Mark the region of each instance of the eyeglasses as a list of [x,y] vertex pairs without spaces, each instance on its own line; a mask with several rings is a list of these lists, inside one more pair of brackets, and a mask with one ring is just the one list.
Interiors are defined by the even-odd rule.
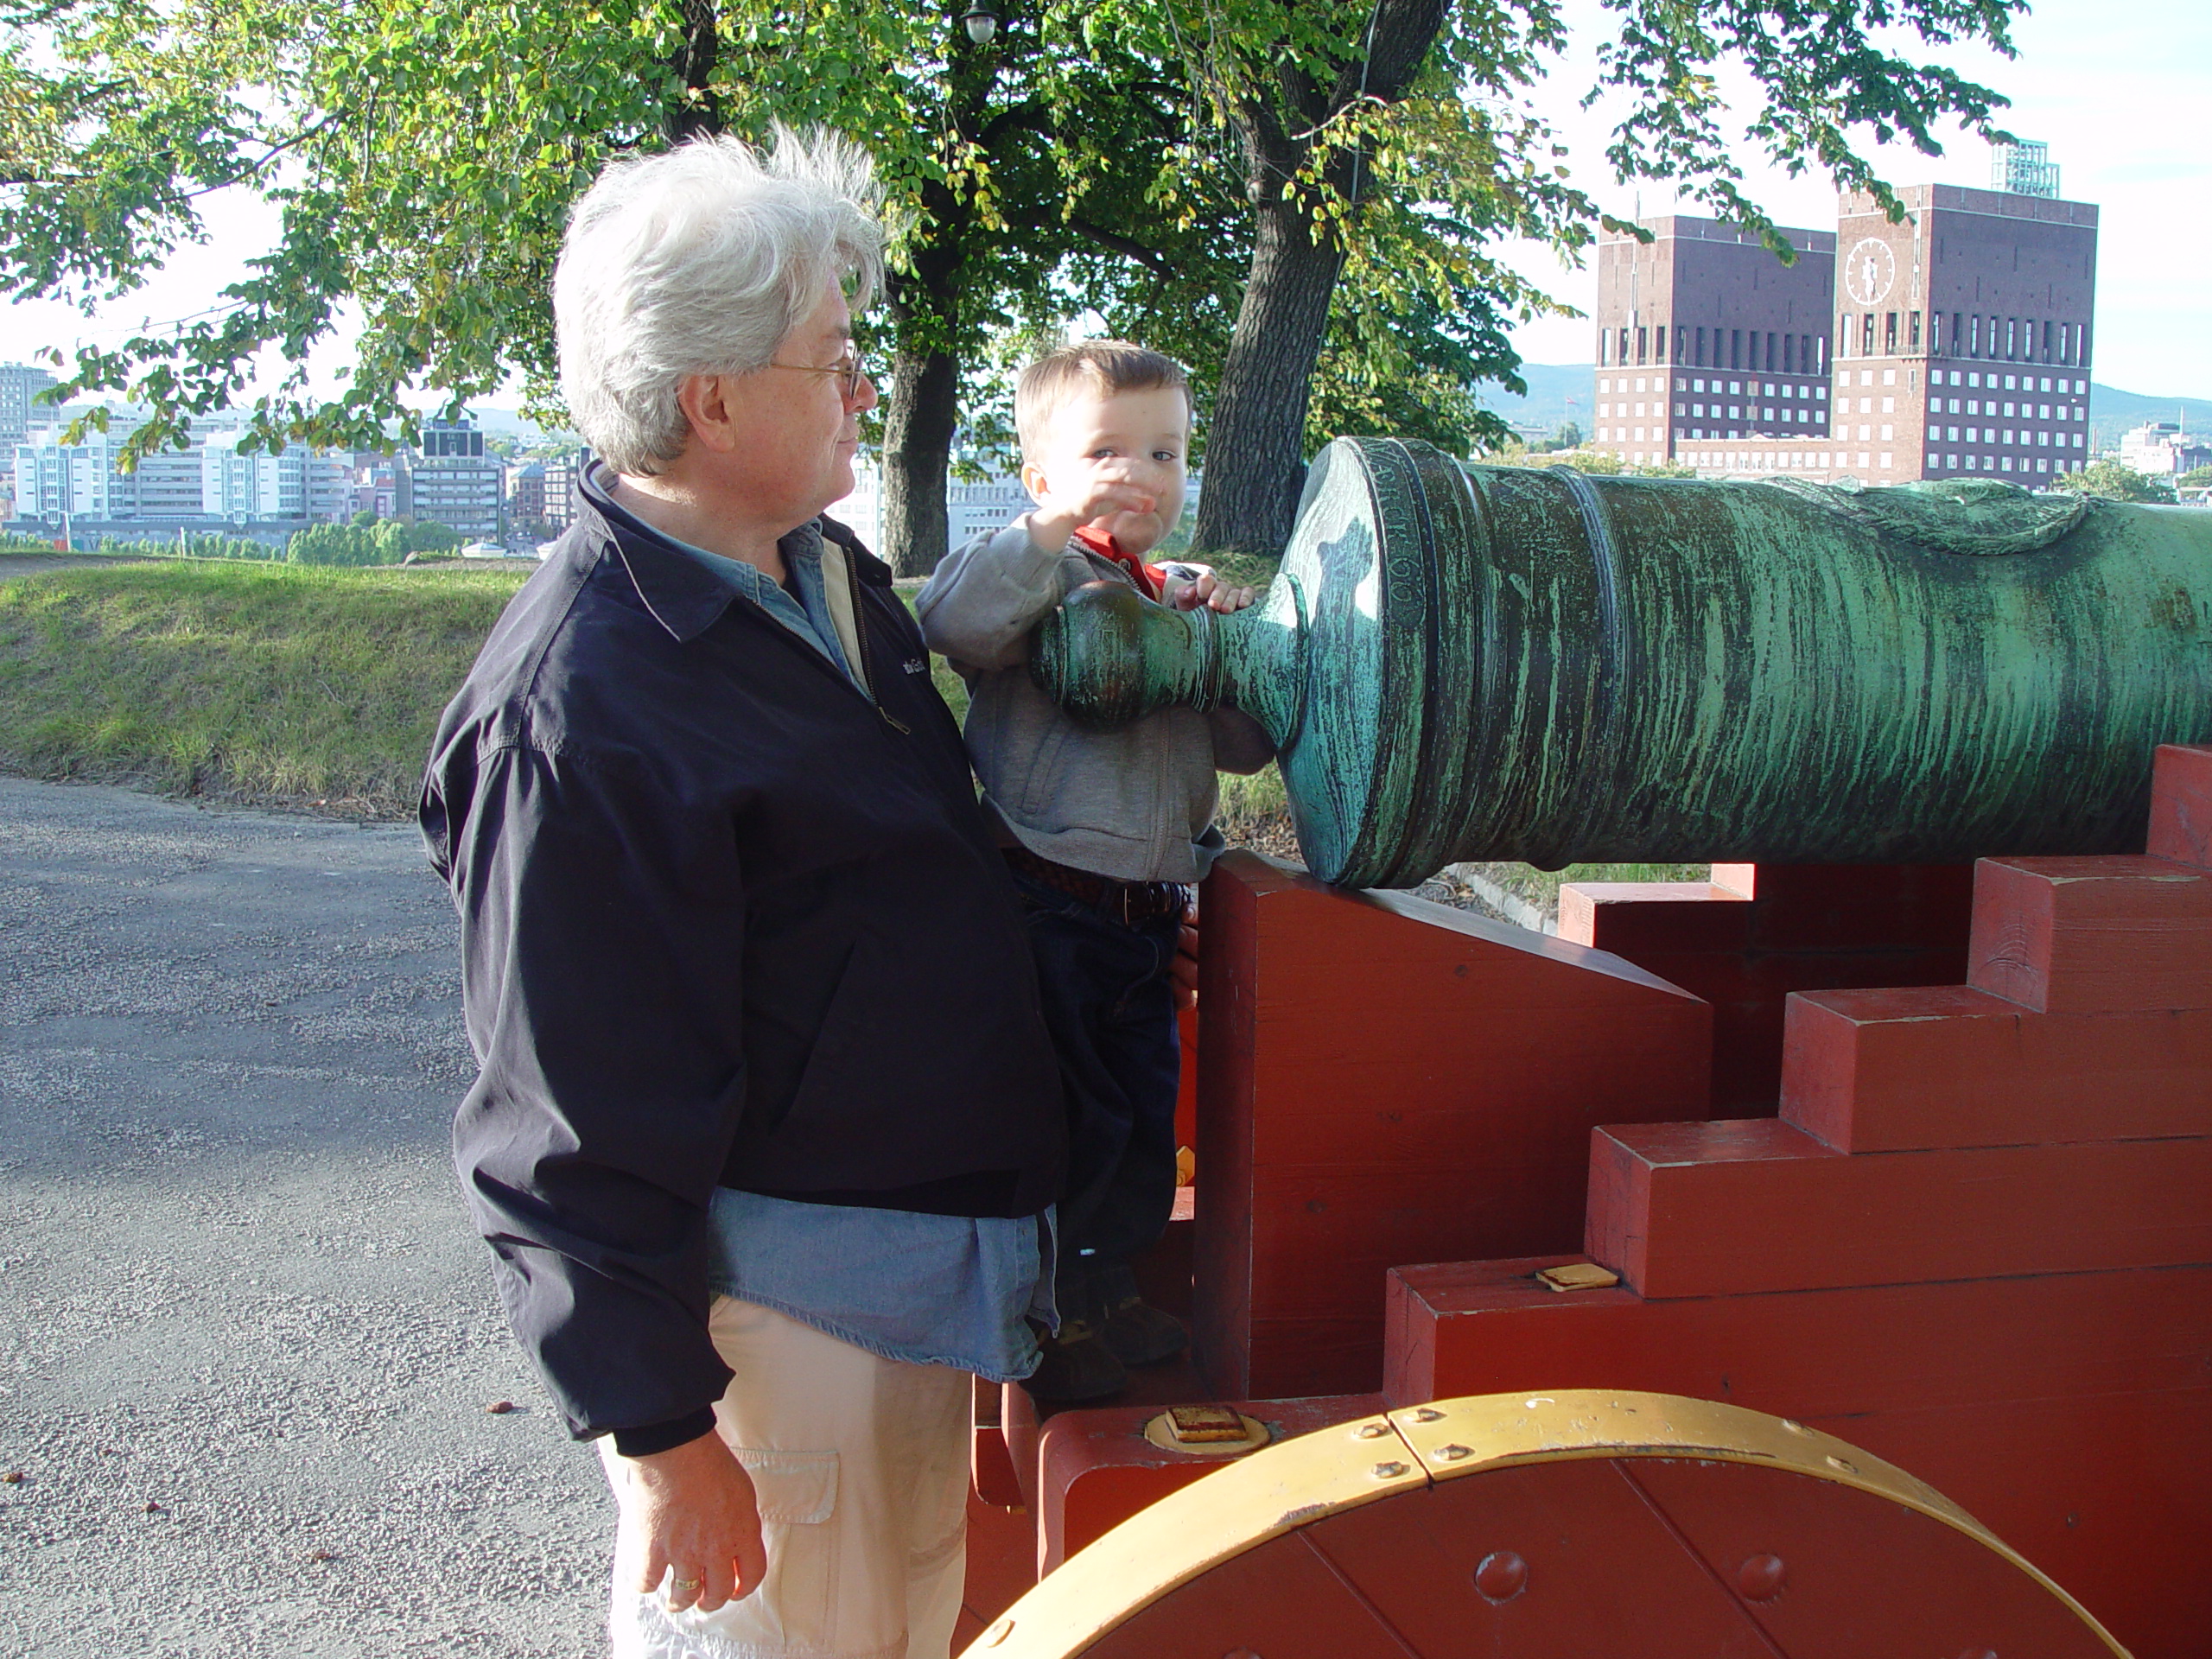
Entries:
[[791,364],[771,359],[770,365],[804,373],[839,376],[842,380],[841,393],[844,401],[849,404],[857,399],[862,380],[868,377],[868,372],[861,363],[856,346],[849,343],[838,363],[826,367]]

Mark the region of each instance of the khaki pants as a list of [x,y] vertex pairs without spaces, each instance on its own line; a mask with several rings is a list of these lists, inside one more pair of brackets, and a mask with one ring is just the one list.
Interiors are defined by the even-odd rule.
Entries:
[[710,1334],[735,1378],[716,1408],[719,1429],[753,1480],[768,1556],[766,1580],[753,1594],[709,1614],[669,1611],[660,1593],[640,1595],[632,1589],[639,1544],[632,1528],[624,1466],[606,1439],[598,1443],[623,1515],[618,1534],[609,1621],[614,1659],[946,1659],[963,1598],[970,1377],[964,1372],[884,1359],[764,1306],[721,1297],[710,1310]]

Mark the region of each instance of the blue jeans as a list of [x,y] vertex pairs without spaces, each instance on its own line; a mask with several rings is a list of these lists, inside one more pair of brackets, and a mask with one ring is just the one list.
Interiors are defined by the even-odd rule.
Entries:
[[1041,1003],[1058,1062],[1069,1125],[1069,1173],[1059,1211],[1058,1300],[1063,1318],[1097,1321],[1136,1289],[1128,1262],[1162,1236],[1172,1211],[1175,1184],[1175,1110],[1180,1077],[1179,1042],[1169,971],[1177,945],[1180,919],[1171,916],[1130,926],[1072,897],[1013,872],[1038,973]]

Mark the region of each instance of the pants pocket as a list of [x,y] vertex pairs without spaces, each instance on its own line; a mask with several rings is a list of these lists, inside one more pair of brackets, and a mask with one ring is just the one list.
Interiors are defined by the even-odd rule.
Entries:
[[763,1618],[760,1640],[800,1649],[830,1647],[831,1640],[833,1598],[837,1570],[837,1529],[832,1523],[838,1496],[838,1454],[835,1450],[799,1452],[738,1447],[732,1450],[753,1482],[767,1558],[767,1573],[756,1596]]

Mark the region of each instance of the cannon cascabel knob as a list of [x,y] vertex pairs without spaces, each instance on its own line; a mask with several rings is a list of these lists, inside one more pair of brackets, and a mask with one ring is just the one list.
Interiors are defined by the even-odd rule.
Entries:
[[1102,579],[1077,588],[1040,624],[1032,642],[1029,670],[1035,683],[1083,724],[1117,726],[1170,705],[1210,709],[1230,702],[1257,718],[1280,748],[1294,734],[1302,690],[1299,681],[1302,661],[1295,583],[1278,582],[1267,601],[1243,612],[1224,615],[1208,609],[1172,610],[1153,602],[1123,582]]
[[1125,583],[1101,579],[1077,588],[1041,625],[1031,648],[1031,672],[1035,683],[1078,721],[1096,726],[1118,726],[1175,703],[1210,709],[1218,701],[1217,674],[1208,675],[1215,655],[1205,648],[1211,613],[1172,611],[1152,602]]

